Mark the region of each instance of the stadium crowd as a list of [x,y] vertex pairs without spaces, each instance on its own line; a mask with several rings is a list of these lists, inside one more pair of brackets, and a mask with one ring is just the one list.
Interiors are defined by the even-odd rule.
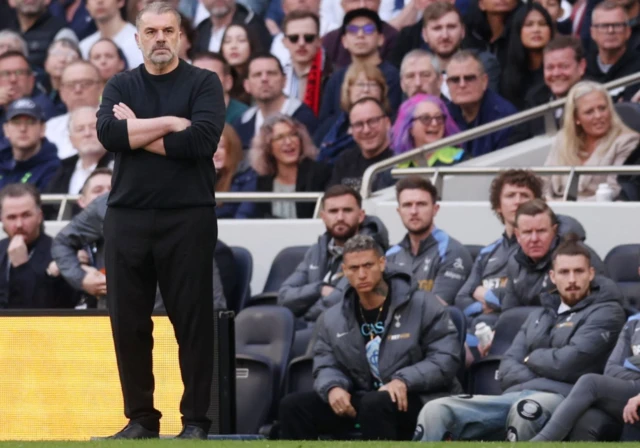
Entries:
[[[587,246],[583,226],[572,217],[556,215],[546,201],[561,200],[568,177],[557,175],[542,179],[525,170],[508,170],[495,177],[489,193],[490,206],[504,225],[504,234],[476,254],[435,225],[439,196],[433,184],[416,176],[396,182],[387,170],[374,178],[373,190],[395,186],[399,215],[408,234],[394,246],[381,219],[365,214],[359,192],[365,170],[379,161],[562,97],[567,105],[554,115],[559,128],[545,162],[549,166],[587,166],[636,165],[640,159],[639,127],[620,118],[618,104],[640,102],[639,84],[609,91],[601,84],[640,71],[640,1],[632,0],[577,1],[571,5],[557,0],[171,0],[182,16],[180,58],[217,74],[223,86],[227,123],[212,161],[216,174],[215,192],[324,192],[321,215],[326,229],[279,289],[277,302],[296,316],[296,333],[292,357],[314,350],[314,390],[286,395],[279,407],[280,436],[292,439],[351,436],[355,432],[364,439],[433,440],[504,438],[511,440],[619,440],[622,423],[638,422],[640,358],[635,333],[638,316],[632,303],[609,278],[604,262]],[[135,15],[149,0],[0,0],[0,215],[6,236],[0,248],[0,308],[106,308],[108,304],[104,268],[102,228],[115,157],[97,140],[96,113],[105,84],[119,73],[140,66],[143,57],[136,43]],[[546,132],[542,117],[468,141],[458,147],[443,147],[398,166],[421,167],[452,165],[498,150]],[[312,218],[314,206],[286,201],[230,203],[219,201],[215,211],[220,219]],[[239,309],[236,264],[231,249],[219,240],[214,256],[214,296],[216,308]],[[599,185],[608,184],[613,200],[640,201],[640,181],[634,176],[581,175],[577,200],[594,200]],[[464,395],[464,372],[494,355],[503,355],[498,373],[503,395]],[[534,306],[507,350],[500,352],[475,329],[486,328],[497,341],[502,313]],[[80,194],[69,224],[53,239],[44,233],[44,220],[59,216],[58,206],[42,204],[41,194]],[[469,327],[463,342],[453,321],[456,309]],[[156,308],[164,306],[158,291]]]

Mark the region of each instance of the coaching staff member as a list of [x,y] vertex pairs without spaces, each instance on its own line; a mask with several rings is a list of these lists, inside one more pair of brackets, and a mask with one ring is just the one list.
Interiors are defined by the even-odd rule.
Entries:
[[122,439],[158,438],[161,414],[153,404],[154,378],[152,372],[152,314],[157,281],[179,344],[179,359],[184,387],[180,408],[184,427],[178,437],[205,439],[211,422],[205,417],[209,406],[213,366],[213,257],[217,234],[217,225],[214,210],[214,171],[212,158],[223,128],[225,117],[224,94],[219,80],[213,72],[195,68],[177,57],[180,40],[180,18],[175,9],[165,3],[153,2],[143,9],[136,18],[136,41],[143,54],[144,64],[128,72],[116,75],[106,84],[98,114],[98,137],[106,149],[116,153],[114,173],[104,226],[106,275],[109,307],[125,410],[129,424],[112,438]]

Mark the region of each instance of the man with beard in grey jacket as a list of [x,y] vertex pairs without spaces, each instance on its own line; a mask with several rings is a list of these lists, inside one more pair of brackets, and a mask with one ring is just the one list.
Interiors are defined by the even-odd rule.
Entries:
[[280,403],[281,438],[285,439],[312,440],[326,434],[336,439],[344,438],[358,423],[364,440],[407,440],[411,438],[417,417],[424,400],[457,392],[460,387],[455,377],[460,362],[458,333],[446,310],[433,294],[412,288],[409,274],[403,271],[385,270],[385,258],[377,243],[370,236],[356,235],[345,243],[342,268],[350,284],[344,293],[342,301],[328,310],[318,322],[318,339],[315,345],[313,373],[315,379],[314,391],[289,394]]
[[589,373],[601,373],[625,321],[625,313],[621,305],[622,295],[613,281],[603,277],[596,277],[590,261],[590,251],[576,239],[569,239],[558,246],[552,257],[553,263],[549,276],[556,289],[552,292],[541,296],[543,308],[530,314],[501,361],[498,374],[504,394],[497,396],[460,396],[435,400],[427,404],[421,412],[414,439],[424,441],[498,439],[514,441],[531,439],[547,422],[554,410],[569,393],[580,376]]

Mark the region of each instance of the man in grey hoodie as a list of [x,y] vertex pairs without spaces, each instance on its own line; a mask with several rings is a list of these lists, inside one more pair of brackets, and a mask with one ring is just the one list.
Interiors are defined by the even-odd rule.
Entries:
[[590,261],[590,251],[576,239],[569,239],[560,244],[553,254],[549,279],[557,288],[552,292],[541,295],[540,302],[543,308],[530,314],[501,361],[498,373],[504,394],[497,396],[460,396],[435,400],[427,404],[421,412],[414,439],[425,441],[490,439],[529,440],[539,431],[559,404],[569,393],[580,376],[589,373],[601,373],[625,321],[625,313],[621,305],[622,295],[613,281],[603,277],[597,277]]
[[364,440],[407,440],[411,438],[418,413],[424,401],[457,392],[460,388],[456,378],[460,349],[457,331],[446,310],[432,293],[413,289],[408,272],[385,269],[385,259],[379,246],[370,236],[356,235],[345,243],[342,268],[350,286],[345,291],[341,302],[328,310],[318,322],[318,339],[316,343],[313,369],[314,391],[289,394],[280,403],[281,436],[285,439],[314,440],[325,433],[341,439],[359,424]]

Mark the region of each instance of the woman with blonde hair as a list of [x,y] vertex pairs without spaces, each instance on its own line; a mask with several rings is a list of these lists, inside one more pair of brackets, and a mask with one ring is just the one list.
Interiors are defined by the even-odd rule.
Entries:
[[[331,168],[324,163],[315,161],[317,150],[313,144],[305,126],[291,117],[278,114],[266,119],[253,141],[249,154],[249,160],[253,169],[257,174],[254,191],[283,193],[306,192],[323,192],[331,176]],[[237,215],[238,218],[283,218],[287,219],[304,218],[312,218],[315,204],[307,202],[274,201],[257,204],[246,202],[241,205]]]
[[[640,135],[625,125],[615,110],[610,96],[604,86],[594,82],[584,81],[575,85],[568,93],[564,111],[564,122],[553,143],[545,164],[547,166],[621,166],[640,142]],[[599,184],[606,183],[612,188],[614,198],[619,195],[620,189],[616,175],[596,175],[581,175],[579,179],[578,200],[593,200]],[[545,196],[552,200],[562,198],[568,179],[568,175],[554,175],[545,181]]]

